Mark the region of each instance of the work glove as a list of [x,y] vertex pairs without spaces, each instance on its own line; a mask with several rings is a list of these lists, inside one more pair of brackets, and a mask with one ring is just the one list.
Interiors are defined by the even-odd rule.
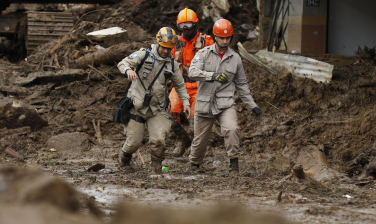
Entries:
[[256,119],[261,120],[262,118],[262,110],[258,107],[254,107],[252,110],[252,112],[254,112],[256,116]]
[[228,76],[226,74],[222,73],[214,73],[212,77],[212,80],[217,81],[221,83],[227,83],[228,81]]

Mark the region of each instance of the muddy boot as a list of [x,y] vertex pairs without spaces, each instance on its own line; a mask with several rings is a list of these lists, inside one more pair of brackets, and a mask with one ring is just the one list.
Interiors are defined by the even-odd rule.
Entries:
[[230,159],[229,173],[230,172],[238,173],[239,171],[238,158],[232,158],[234,159]]
[[162,162],[165,158],[165,147],[160,143],[156,144],[151,144],[151,172],[156,173],[161,173],[162,166]]
[[190,166],[189,171],[196,173],[205,173],[205,171],[201,165],[199,164],[195,164],[191,163]]
[[173,152],[173,156],[176,157],[182,157],[188,147],[190,147],[192,141],[189,135],[180,124],[175,124],[174,129],[175,133],[178,137],[178,142]]
[[185,148],[183,146],[181,141],[178,141],[172,153],[174,157],[179,157],[183,156],[183,155],[185,152]]
[[122,152],[122,155],[120,159],[121,162],[120,165],[121,168],[127,171],[134,172],[134,169],[130,164],[132,158],[132,154],[126,153],[127,152]]
[[151,172],[154,173],[161,173],[162,169],[162,161],[155,160],[151,160]]

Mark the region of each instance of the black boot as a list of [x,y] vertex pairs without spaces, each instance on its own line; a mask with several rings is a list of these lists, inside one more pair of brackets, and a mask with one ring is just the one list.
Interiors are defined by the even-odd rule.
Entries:
[[230,172],[239,172],[238,158],[232,158],[234,159],[230,159],[229,173]]
[[132,154],[124,152],[122,152],[120,167],[121,167],[130,171],[134,171],[135,170],[131,167],[130,162],[132,158]]

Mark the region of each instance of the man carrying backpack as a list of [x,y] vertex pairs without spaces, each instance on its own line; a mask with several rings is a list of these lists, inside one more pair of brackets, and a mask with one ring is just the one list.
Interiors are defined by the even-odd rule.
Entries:
[[[190,9],[186,8],[181,10],[177,18],[177,23],[178,29],[182,31],[182,35],[178,37],[178,42],[172,52],[172,55],[178,63],[181,72],[183,76],[187,92],[190,96],[191,114],[188,118],[189,126],[189,133],[193,138],[193,126],[194,108],[196,100],[197,89],[197,85],[196,81],[189,78],[188,73],[189,67],[194,56],[199,50],[214,43],[210,35],[199,32],[197,25],[199,20],[195,12]],[[179,115],[183,108],[183,105],[179,98],[175,88],[173,88],[169,96],[171,103],[171,112],[177,116],[177,121],[179,124],[180,120]],[[186,148],[190,146],[190,141],[181,138],[188,137],[180,134],[180,140],[173,152],[174,157],[179,157],[183,155]]]
[[183,77],[180,72],[178,64],[171,56],[171,52],[177,41],[177,37],[175,31],[169,27],[163,27],[158,32],[156,36],[156,44],[152,45],[150,50],[143,48],[123,59],[118,65],[120,72],[127,75],[128,79],[132,82],[127,94],[133,103],[133,108],[130,109],[130,120],[126,127],[125,133],[127,137],[122,149],[121,160],[121,166],[129,170],[133,169],[130,165],[132,154],[136,152],[143,140],[145,132],[145,123],[147,126],[151,155],[151,168],[153,172],[161,172],[161,164],[165,157],[165,138],[170,129],[171,123],[170,117],[166,111],[168,104],[168,97],[166,89],[167,81],[171,80],[184,106],[184,111],[190,116],[190,110],[189,97],[186,90]]

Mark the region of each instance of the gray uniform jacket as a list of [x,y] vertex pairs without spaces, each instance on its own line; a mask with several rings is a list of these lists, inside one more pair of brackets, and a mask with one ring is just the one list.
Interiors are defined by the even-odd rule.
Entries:
[[[235,89],[238,93],[240,98],[246,105],[248,110],[250,111],[257,106],[250,92],[243,66],[240,55],[230,48],[229,47],[222,59],[218,55],[214,44],[204,48],[197,52],[191,64],[189,71],[189,78],[198,81],[198,90],[196,98],[195,112],[198,116],[211,117],[216,115],[235,104],[234,97]],[[229,78],[228,83],[223,84],[216,81],[212,81],[212,77],[214,73],[225,73]]]
[[[148,110],[150,108],[154,114],[164,109],[166,88],[167,81],[164,75],[165,71],[173,72],[170,78],[184,106],[189,105],[189,96],[187,93],[184,81],[176,61],[174,61],[174,71],[172,71],[171,57],[165,58],[160,57],[157,51],[157,45],[153,44],[152,47],[151,52],[138,73],[144,84],[147,89],[165,62],[166,62],[165,68],[164,68],[152,87],[151,91],[152,97],[149,107],[143,106],[143,103],[145,95],[145,90],[139,79],[133,81],[128,93],[128,97],[132,98],[135,109],[145,115]],[[136,69],[145,56],[147,50],[142,48],[138,51],[133,53],[118,63],[118,67],[121,73],[125,74],[128,69],[136,70]]]

